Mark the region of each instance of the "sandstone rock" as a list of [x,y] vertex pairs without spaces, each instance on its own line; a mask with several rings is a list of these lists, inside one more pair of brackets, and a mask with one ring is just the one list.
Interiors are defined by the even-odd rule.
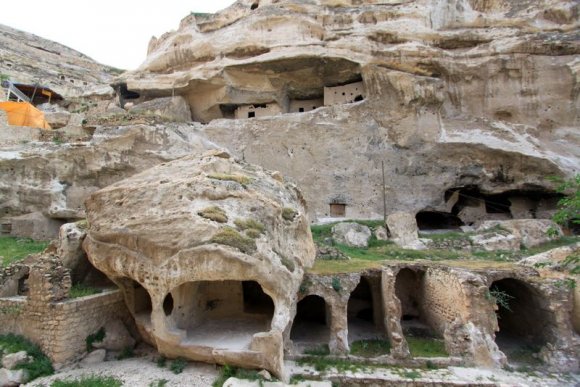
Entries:
[[353,247],[366,248],[370,239],[372,234],[370,229],[366,226],[358,223],[339,223],[332,227],[332,236],[336,243],[343,244]]
[[27,370],[10,370],[3,368],[0,371],[0,386],[7,387],[18,386],[27,383],[29,379],[29,375]]
[[[313,265],[315,251],[301,194],[293,184],[280,182],[272,178],[270,172],[254,166],[210,154],[202,157],[190,156],[158,166],[94,193],[86,202],[89,230],[83,245],[93,265],[121,287],[142,337],[166,356],[180,356],[194,360],[263,368],[280,376],[283,372],[283,349],[282,334],[290,324],[290,312],[301,282],[304,268]],[[244,302],[256,302],[264,312],[255,311]],[[295,214],[292,219],[283,218],[284,209],[291,209]],[[207,214],[220,212],[219,220]]]
[[44,112],[45,119],[48,123],[52,129],[58,129],[66,126],[69,122],[71,115],[68,111],[60,111],[56,112]]
[[19,352],[7,354],[2,357],[2,367],[12,371],[16,366],[26,363],[30,361],[30,357],[28,355],[26,351],[19,351]]
[[106,350],[104,349],[97,349],[87,354],[79,363],[80,366],[88,366],[96,364],[101,363],[106,360],[105,359],[106,355]]
[[375,237],[378,239],[376,240],[385,241],[389,239],[388,232],[386,228],[382,226],[379,226],[375,231]]
[[552,221],[547,219],[521,219],[519,220],[497,221],[486,221],[478,228],[478,232],[484,231],[499,227],[512,233],[517,240],[521,242],[521,244],[527,248],[531,248],[549,241],[557,237],[550,237],[548,232],[550,229],[554,229],[558,236],[563,235],[560,227]]
[[425,245],[419,240],[417,224],[414,216],[408,213],[402,212],[397,212],[387,216],[387,226],[391,235],[392,240],[399,246],[409,249],[417,250],[426,249]]
[[49,240],[58,236],[59,230],[63,222],[59,220],[49,218],[38,212],[32,213],[12,218],[12,224],[11,235],[17,237],[30,238],[36,240]]
[[331,387],[332,383],[329,381],[312,381],[310,380],[297,382],[290,385],[282,382],[272,382],[266,381],[266,382],[251,380],[244,379],[240,379],[233,377],[231,377],[225,381],[223,385],[225,387],[288,387],[292,386],[301,387]]
[[262,370],[257,374],[260,375],[263,379],[267,380],[271,380],[272,377],[270,373],[266,370]]
[[121,351],[127,348],[133,348],[135,345],[135,339],[132,337],[122,321],[117,319],[108,322],[104,327],[105,336],[102,342],[93,342],[93,347],[110,351]]
[[73,283],[80,283],[85,277],[92,267],[86,256],[86,254],[82,248],[82,243],[86,235],[86,220],[74,223],[68,223],[61,226],[59,233],[59,243],[57,253],[66,268],[67,267],[71,272],[71,276]]
[[481,248],[487,251],[495,251],[499,250],[508,251],[516,251],[520,250],[520,240],[515,236],[511,234],[506,235],[499,233],[485,233],[487,234],[475,235],[470,237],[470,239],[476,248]]
[[562,265],[562,261],[573,254],[580,251],[580,242],[572,245],[555,248],[542,253],[541,253],[524,258],[517,263],[517,264],[534,267],[542,267],[554,269],[567,270],[573,269],[571,265],[567,267]]
[[157,116],[165,120],[173,122],[187,122],[191,121],[191,114],[189,106],[183,97],[179,96],[175,97],[169,97],[153,99],[128,108],[129,112],[133,113]]

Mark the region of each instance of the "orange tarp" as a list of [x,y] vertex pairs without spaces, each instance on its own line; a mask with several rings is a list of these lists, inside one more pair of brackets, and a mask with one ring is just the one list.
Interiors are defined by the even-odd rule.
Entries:
[[50,125],[46,121],[43,112],[39,110],[29,103],[25,102],[13,102],[9,101],[7,102],[0,102],[0,109],[5,111],[7,113],[9,125],[16,126],[24,126],[45,129],[51,129]]

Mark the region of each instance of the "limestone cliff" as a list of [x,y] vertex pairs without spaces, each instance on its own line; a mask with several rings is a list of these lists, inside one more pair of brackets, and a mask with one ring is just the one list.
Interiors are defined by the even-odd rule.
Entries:
[[[148,57],[139,69],[116,80],[145,99],[182,94],[189,102],[194,121],[204,122],[207,137],[229,148],[237,157],[286,173],[302,187],[312,215],[317,218],[333,215],[332,204],[340,206],[347,217],[380,217],[383,211],[381,162],[385,167],[388,212],[400,209],[413,212],[424,210],[459,215],[464,223],[475,223],[482,218],[547,216],[553,205],[554,191],[544,177],[577,173],[580,165],[578,125],[579,89],[579,5],[576,1],[548,0],[537,1],[421,0],[376,1],[352,0],[321,0],[301,1],[241,0],[217,15],[185,17],[177,30],[151,40]],[[454,194],[460,192],[462,199],[475,198],[481,206],[458,201]]]

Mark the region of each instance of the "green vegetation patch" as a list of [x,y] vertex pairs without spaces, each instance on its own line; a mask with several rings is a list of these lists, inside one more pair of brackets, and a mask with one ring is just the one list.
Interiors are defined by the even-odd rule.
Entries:
[[71,287],[69,295],[69,298],[78,298],[92,295],[101,293],[102,289],[95,288],[84,284],[76,284]]
[[312,348],[304,350],[304,354],[312,356],[327,356],[331,353],[330,352],[328,345],[319,345],[319,346]]
[[440,339],[433,338],[413,337],[406,337],[410,352],[413,357],[447,357],[448,354],[445,348],[444,341]]
[[[212,383],[212,387],[222,387],[226,380],[232,377],[240,379],[251,380],[256,380],[261,382],[266,381],[262,376],[258,374],[258,371],[254,370],[248,370],[234,367],[226,365],[220,369],[220,373],[217,379]],[[271,381],[277,381],[273,377]]]
[[187,360],[183,358],[179,357],[171,361],[170,365],[169,363],[169,368],[173,373],[178,374],[182,373],[185,368],[187,365]]
[[212,174],[208,175],[208,178],[216,180],[225,181],[231,181],[236,182],[240,184],[245,187],[247,185],[251,183],[251,178],[248,177],[243,175],[233,174],[227,174],[215,173],[217,174]]
[[5,267],[14,262],[16,262],[26,257],[31,254],[35,254],[44,251],[49,244],[49,241],[37,241],[27,238],[0,237],[0,256],[3,257],[2,266]]
[[122,380],[117,379],[112,377],[107,377],[101,376],[92,375],[88,376],[85,376],[79,379],[69,380],[57,380],[52,383],[50,387],[121,387],[123,384]]
[[285,207],[282,212],[282,217],[284,220],[291,221],[298,215],[298,212],[291,208]]
[[205,208],[198,212],[198,215],[204,218],[221,223],[227,223],[228,219],[227,215],[225,211],[219,207],[215,206],[213,206]]
[[379,339],[370,339],[368,340],[362,340],[356,341],[351,344],[351,348],[350,352],[352,355],[366,357],[375,357],[389,354],[391,346],[389,340]]
[[3,353],[15,353],[21,351],[26,351],[28,355],[33,358],[30,362],[17,366],[16,369],[23,369],[27,371],[31,381],[42,376],[52,375],[54,371],[52,364],[49,358],[41,351],[40,347],[32,343],[24,337],[12,334],[7,334],[5,335],[0,335],[0,347]]
[[230,227],[224,227],[214,235],[210,242],[229,246],[237,249],[246,254],[253,254],[256,250],[256,244],[254,240],[246,237],[242,235],[237,231]]
[[368,368],[364,364],[356,363],[349,359],[341,359],[333,358],[322,356],[309,356],[301,358],[296,363],[303,366],[309,366],[313,367],[316,371],[321,372],[326,371],[333,368],[340,372],[344,372],[349,371],[354,372],[367,369]]
[[91,351],[93,347],[93,343],[98,342],[102,342],[105,337],[106,333],[104,327],[101,327],[96,333],[88,335],[85,340],[86,344],[86,348],[87,352]]
[[253,219],[236,219],[234,223],[238,229],[243,231],[246,230],[251,230],[251,229],[259,231],[261,233],[263,233],[265,229],[265,226],[261,223]]

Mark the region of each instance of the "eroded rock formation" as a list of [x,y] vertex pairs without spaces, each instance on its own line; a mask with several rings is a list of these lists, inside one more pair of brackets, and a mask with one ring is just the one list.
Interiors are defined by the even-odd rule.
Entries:
[[385,168],[388,213],[401,210],[413,213],[425,210],[457,214],[462,210],[446,196],[446,190],[471,188],[485,195],[509,193],[514,200],[494,209],[492,200],[476,197],[484,205],[475,216],[459,217],[467,225],[481,220],[543,216],[554,207],[537,205],[555,193],[545,175],[570,175],[579,169],[578,108],[578,4],[573,1],[544,0],[535,2],[498,0],[490,3],[472,0],[440,1],[260,1],[240,0],[224,11],[210,16],[191,15],[183,20],[178,30],[151,41],[147,59],[137,71],[125,74],[118,82],[144,99],[180,95],[188,99],[194,120],[208,123],[205,134],[247,161],[288,174],[303,188],[313,219],[330,216],[381,217],[383,210],[382,162]]
[[302,195],[294,185],[286,182],[281,176],[244,163],[235,162],[226,151],[212,151],[202,157],[190,156],[158,166],[92,194],[86,203],[89,231],[83,245],[93,265],[103,272],[123,290],[128,305],[144,338],[167,356],[226,364],[265,368],[283,376],[283,332],[289,328],[292,311],[305,268],[312,265],[315,253]]

